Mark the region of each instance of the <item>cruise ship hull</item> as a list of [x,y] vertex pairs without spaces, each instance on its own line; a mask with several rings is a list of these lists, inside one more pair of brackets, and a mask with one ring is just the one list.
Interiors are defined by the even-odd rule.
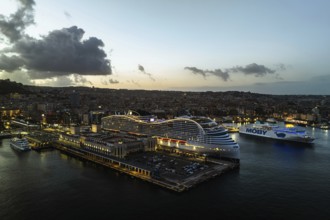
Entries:
[[240,155],[239,146],[237,143],[225,145],[214,144],[210,144],[193,141],[188,141],[180,140],[165,138],[157,138],[157,145],[160,147],[166,148],[175,151],[189,152],[193,154],[203,155],[206,156],[221,159],[227,160],[231,160],[237,162],[241,161],[240,160]]

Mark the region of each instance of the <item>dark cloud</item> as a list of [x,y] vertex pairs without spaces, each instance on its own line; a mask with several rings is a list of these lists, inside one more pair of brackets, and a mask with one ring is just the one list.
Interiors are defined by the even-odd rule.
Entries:
[[24,68],[28,70],[31,78],[36,79],[48,78],[58,76],[74,74],[87,75],[106,75],[111,73],[110,61],[106,57],[106,53],[101,49],[104,45],[101,39],[91,37],[86,40],[81,40],[84,34],[84,30],[75,26],[68,28],[64,28],[60,30],[55,30],[38,40],[30,37],[26,37],[20,40],[13,45],[10,52],[17,54],[19,56],[0,56],[0,64],[6,62],[10,62],[11,66],[0,65],[0,70],[11,71],[17,69]]
[[216,76],[220,78],[224,81],[228,81],[229,77],[229,73],[227,72],[225,72],[220,69],[216,69],[212,71],[208,70],[206,72]]
[[16,70],[21,67],[24,63],[24,61],[19,57],[15,55],[9,57],[3,54],[0,57],[0,70],[6,70],[8,72],[12,72]]
[[0,15],[0,30],[1,34],[7,37],[11,43],[15,42],[23,37],[24,33],[26,27],[34,23],[33,7],[35,4],[34,0],[18,0],[19,4],[20,4],[17,11],[9,16],[8,18],[2,15]]
[[[34,23],[33,8],[35,4],[34,0],[17,0],[20,4],[17,11],[7,17],[0,15],[0,30],[3,36],[10,40],[10,45],[5,49],[1,50],[0,61],[0,71],[11,72],[24,70],[29,75],[31,79],[44,79],[62,76],[68,76],[72,74],[85,75],[108,75],[112,73],[111,69],[110,60],[106,59],[107,55],[102,48],[104,47],[103,41],[95,37],[91,37],[87,39],[83,39],[85,31],[75,26],[52,31],[48,34],[37,39],[24,34],[25,28],[29,25]],[[80,78],[76,76],[75,80],[81,83],[85,83],[83,77]],[[66,11],[67,17],[69,14]]]
[[138,67],[139,71],[144,72],[145,72],[145,70],[143,66],[139,64]]
[[120,82],[117,80],[109,79],[109,83],[112,84],[118,84]]
[[138,70],[142,72],[143,74],[148,75],[151,80],[154,81],[156,80],[151,76],[153,75],[145,71],[144,67],[143,66],[139,64],[138,66]]
[[192,73],[198,75],[202,75],[205,79],[208,75],[208,74],[216,76],[220,78],[225,81],[227,81],[229,78],[229,73],[227,72],[222,71],[221,69],[209,70],[204,70],[194,67],[185,67],[184,69],[191,71]]
[[196,68],[197,67],[186,67],[183,69],[189,70],[194,74],[198,75],[202,75],[205,79],[206,78],[206,74],[204,70]]
[[253,64],[246,65],[245,67],[239,66],[234,67],[229,69],[228,71],[233,72],[241,72],[247,75],[254,75],[257,77],[265,76],[267,74],[271,74],[276,72],[277,71],[268,68],[263,65],[259,65],[255,63],[251,63]]
[[[246,75],[254,75],[257,77],[261,77],[266,75],[267,74],[272,74],[276,72],[277,71],[268,68],[263,65],[259,65],[255,63],[251,63],[253,64],[246,65],[245,67],[239,66],[233,67],[224,71],[220,69],[210,70],[203,70],[196,67],[185,67],[184,69],[191,71],[192,73],[197,75],[201,75],[205,78],[210,75],[212,75],[216,76],[220,78],[224,81],[228,81],[230,78],[230,74],[228,73],[238,73],[240,72],[245,74]],[[281,79],[281,78],[277,73],[276,78]],[[282,70],[285,66],[281,66]]]

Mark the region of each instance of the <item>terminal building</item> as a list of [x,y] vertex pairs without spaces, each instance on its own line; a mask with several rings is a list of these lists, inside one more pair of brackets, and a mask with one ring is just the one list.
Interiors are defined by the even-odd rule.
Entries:
[[77,135],[69,134],[61,134],[59,138],[59,143],[64,143],[82,151],[86,152],[99,154],[105,156],[110,156],[119,158],[123,158],[128,154],[137,152],[150,150],[154,144],[149,143],[147,139],[143,139],[132,136],[120,134],[102,134],[88,133],[86,134]]
[[239,163],[240,157],[240,153],[239,146],[233,139],[229,137],[227,130],[221,126],[217,125],[214,121],[206,117],[197,117],[177,118],[163,121],[157,120],[153,117],[130,115],[113,115],[102,118],[102,129],[109,131],[123,133],[138,135],[144,135],[155,140],[156,144],[155,148],[166,149],[179,153],[186,152],[192,154],[223,159],[227,159]]

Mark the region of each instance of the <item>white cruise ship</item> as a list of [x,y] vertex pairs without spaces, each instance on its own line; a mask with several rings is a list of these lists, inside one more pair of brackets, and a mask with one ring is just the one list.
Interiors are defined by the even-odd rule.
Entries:
[[108,130],[123,131],[138,134],[143,134],[156,139],[157,146],[170,148],[174,151],[178,151],[182,150],[193,153],[231,160],[237,162],[240,160],[240,150],[239,145],[228,135],[228,131],[224,127],[220,126],[214,121],[206,117],[180,117],[161,121],[154,118],[146,119],[145,115],[142,120],[140,116],[126,115],[113,115],[102,118],[102,128]]
[[14,149],[21,151],[26,151],[30,150],[29,144],[26,138],[15,138],[17,137],[10,139],[10,146]]
[[278,124],[271,124],[267,123],[263,124],[258,123],[254,124],[242,125],[239,130],[239,134],[244,134],[261,137],[265,138],[269,138],[278,140],[289,141],[305,143],[312,143],[314,140],[314,138],[308,135],[306,131],[306,130],[303,129],[298,127],[289,127],[281,126]]

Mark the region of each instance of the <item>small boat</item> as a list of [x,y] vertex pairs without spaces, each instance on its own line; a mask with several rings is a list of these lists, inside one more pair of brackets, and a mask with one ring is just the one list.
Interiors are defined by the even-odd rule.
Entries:
[[26,151],[30,150],[29,144],[27,139],[25,138],[19,138],[15,137],[10,140],[10,145],[13,149],[21,151]]

